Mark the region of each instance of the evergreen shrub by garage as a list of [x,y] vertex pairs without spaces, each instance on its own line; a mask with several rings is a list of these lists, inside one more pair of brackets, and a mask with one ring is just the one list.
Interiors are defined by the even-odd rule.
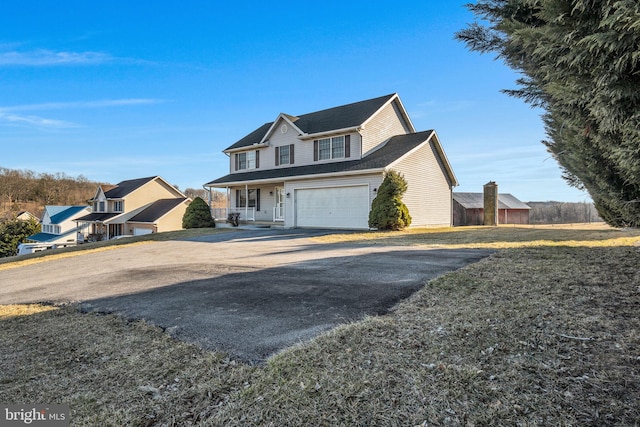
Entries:
[[403,229],[411,224],[411,218],[408,208],[402,201],[402,197],[407,190],[408,185],[403,175],[395,171],[391,170],[386,173],[383,181],[377,191],[377,194],[372,203],[372,207],[369,216],[369,227],[381,230],[399,230]]
[[197,228],[206,228],[215,227],[215,221],[212,216],[208,205],[201,197],[196,197],[186,209],[182,221],[182,226],[184,229]]

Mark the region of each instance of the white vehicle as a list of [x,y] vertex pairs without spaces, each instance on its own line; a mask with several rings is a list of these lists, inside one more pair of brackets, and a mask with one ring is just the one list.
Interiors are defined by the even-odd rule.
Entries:
[[22,243],[18,245],[18,256],[23,255],[30,254],[42,251],[56,248],[56,244],[46,243]]

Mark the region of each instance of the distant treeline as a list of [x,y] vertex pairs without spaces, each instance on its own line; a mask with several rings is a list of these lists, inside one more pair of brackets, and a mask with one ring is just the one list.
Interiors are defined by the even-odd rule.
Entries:
[[[4,219],[11,219],[21,212],[27,211],[40,218],[46,205],[86,205],[94,195],[99,185],[104,184],[92,181],[81,175],[73,177],[63,173],[39,173],[29,170],[17,170],[0,167],[0,221]],[[212,191],[212,207],[226,207],[226,194],[218,191]],[[190,198],[200,197],[208,201],[209,194],[207,190],[188,188],[182,192]]]
[[546,202],[526,202],[531,208],[529,218],[530,224],[551,224],[574,223],[581,223],[600,222],[604,221],[599,216],[597,211],[592,203],[572,203],[552,201]]
[[50,174],[46,173],[39,173],[29,170],[17,170],[0,167],[0,218],[10,218],[22,211],[28,211],[38,217],[42,214],[45,205],[86,205],[89,199],[93,197],[99,183],[90,181],[82,175],[74,177],[61,173]]

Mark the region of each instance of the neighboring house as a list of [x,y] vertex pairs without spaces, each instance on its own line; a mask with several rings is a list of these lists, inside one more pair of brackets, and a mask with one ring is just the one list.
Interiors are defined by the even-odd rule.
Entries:
[[90,239],[95,240],[111,239],[116,236],[125,235],[138,235],[177,230],[182,229],[182,218],[190,200],[180,191],[159,176],[122,181],[116,185],[100,185],[91,201],[92,213],[76,219],[79,224],[87,224],[91,226]]
[[457,180],[434,130],[416,132],[398,94],[385,96],[297,116],[280,113],[274,121],[263,125],[223,151],[230,157],[229,174],[205,184],[205,187],[227,189],[229,202],[228,211],[240,213],[240,219],[281,223],[287,228],[306,227],[367,229],[370,207],[386,171],[393,169],[403,174],[408,183],[408,189],[403,199],[412,217],[412,226],[452,226],[452,187],[457,185]]
[[87,233],[87,226],[82,226],[78,228],[75,221],[76,219],[85,215],[91,211],[90,206],[45,206],[44,212],[41,219],[41,232],[28,237],[26,241],[37,243],[44,243],[52,245],[71,245],[76,243],[79,231],[83,235]]
[[34,215],[27,211],[22,211],[16,215],[16,219],[24,221],[34,220],[35,221],[39,221],[39,219]]
[[[484,197],[483,193],[453,192],[454,207],[453,212],[454,226],[475,225],[484,225]],[[498,194],[498,224],[529,224],[529,215],[530,207],[512,195],[507,193]]]

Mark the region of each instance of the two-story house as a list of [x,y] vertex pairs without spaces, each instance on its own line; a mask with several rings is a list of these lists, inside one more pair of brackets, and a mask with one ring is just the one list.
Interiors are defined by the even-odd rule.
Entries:
[[393,94],[302,115],[279,114],[274,121],[261,126],[224,150],[229,157],[229,174],[206,183],[205,187],[227,189],[230,211],[240,212],[240,219],[281,222],[286,228],[301,227],[367,229],[370,207],[386,171],[393,169],[403,174],[408,183],[408,189],[403,200],[408,207],[412,218],[412,226],[452,226],[452,187],[457,185],[456,178],[435,131],[416,132],[412,123],[398,95]]
[[41,232],[27,237],[27,241],[37,243],[53,245],[73,245],[77,242],[78,233],[83,234],[87,232],[87,227],[77,227],[75,220],[85,215],[92,210],[87,206],[58,206],[46,205],[40,221],[41,225]]
[[97,240],[110,239],[117,236],[126,235],[138,235],[177,230],[182,229],[182,217],[191,200],[176,188],[158,176],[123,181],[115,185],[100,185],[93,198],[88,201],[92,207],[92,213],[76,219],[79,225],[89,224],[91,228],[90,237]]

